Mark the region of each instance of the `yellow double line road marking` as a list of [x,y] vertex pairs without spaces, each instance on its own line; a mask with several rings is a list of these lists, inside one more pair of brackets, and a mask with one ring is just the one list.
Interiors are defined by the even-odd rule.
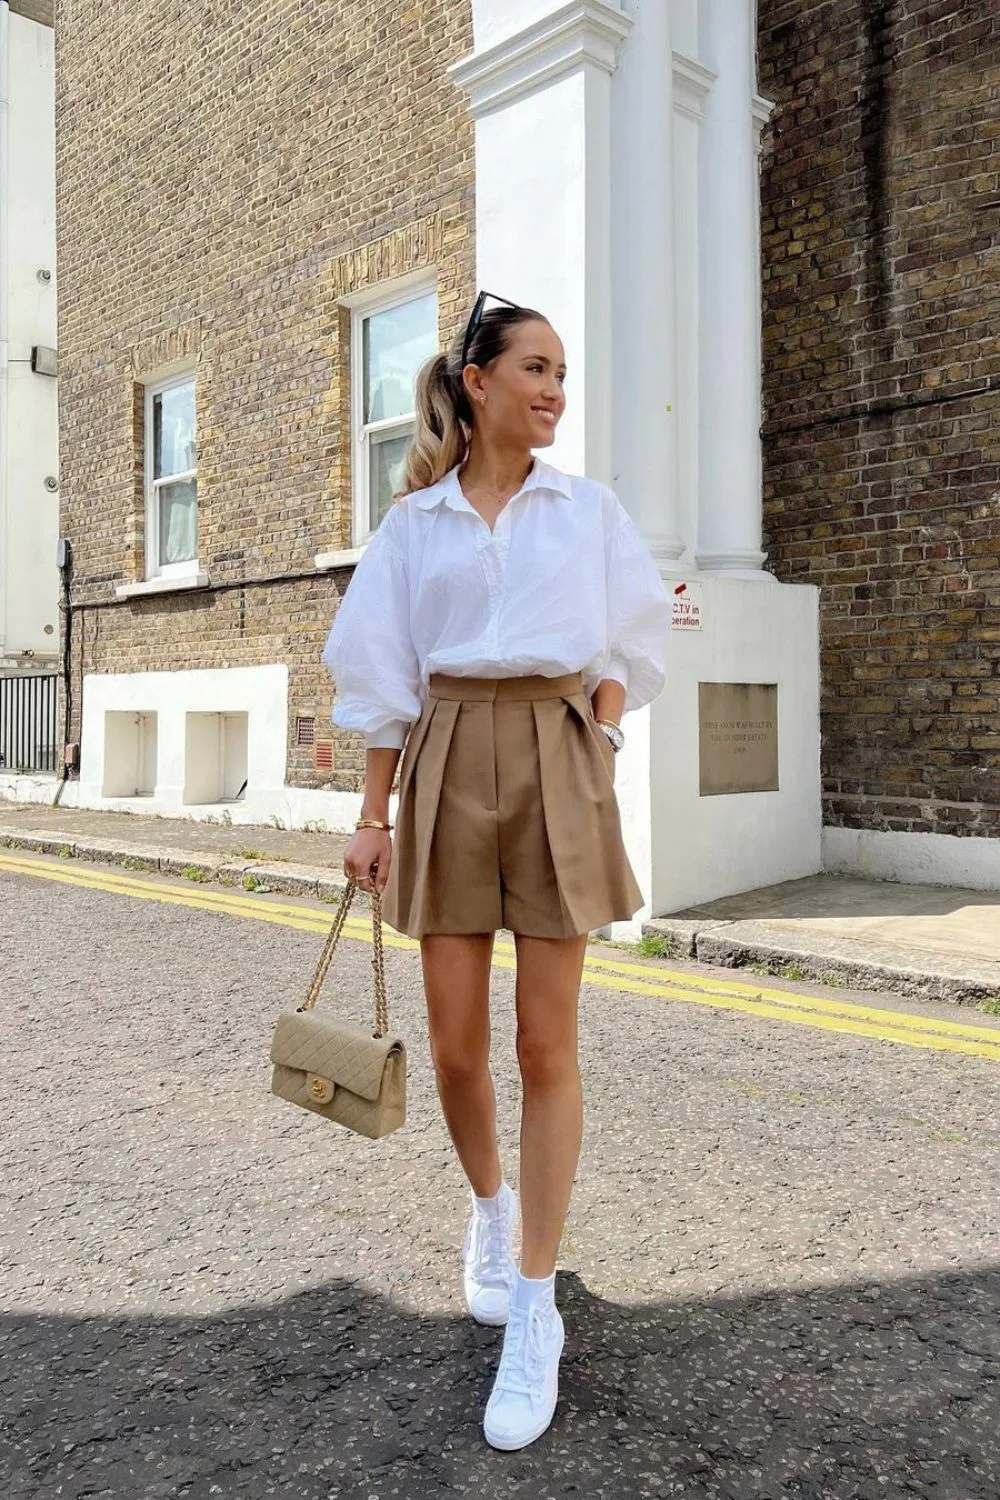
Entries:
[[[584,964],[584,983],[601,989],[712,1007],[775,1021],[1000,1062],[1000,1031],[987,1027],[789,992],[734,978],[717,979],[648,963],[623,962],[601,953],[588,953]],[[0,854],[0,871],[129,897],[264,922],[307,932],[326,933],[331,920],[327,912],[298,903],[270,901],[232,889],[215,890],[197,886],[187,889],[152,876],[140,878],[111,868],[69,867],[59,861]],[[494,968],[515,969],[514,944],[501,939],[495,946]],[[353,917],[346,922],[345,936],[360,941],[371,942],[371,923]],[[387,932],[385,946],[415,952],[419,945],[410,939]]]

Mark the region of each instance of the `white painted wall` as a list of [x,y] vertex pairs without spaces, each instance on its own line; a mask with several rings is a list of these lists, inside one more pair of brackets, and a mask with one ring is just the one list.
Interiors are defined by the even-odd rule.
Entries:
[[[487,114],[476,125],[478,174],[476,201],[478,257],[477,273],[480,286],[499,295],[537,308],[548,316],[566,348],[571,400],[549,457],[560,466],[582,473],[586,465],[587,322],[585,260],[587,249],[587,175],[585,119],[587,82],[581,71],[508,108]],[[544,220],[546,254],[524,253]],[[506,188],[512,160],[520,163],[517,194],[513,197]],[[553,197],[552,178],[561,180],[561,191]],[[565,129],[568,119],[580,123],[581,129]]]
[[117,715],[156,715],[156,770],[153,796],[138,799],[141,809],[171,815],[186,809],[188,796],[200,796],[209,779],[205,765],[210,741],[213,758],[219,756],[219,715],[246,714],[248,718],[247,804],[284,789],[287,763],[288,667],[278,664],[258,667],[169,672],[89,674],[84,677],[80,784],[85,806],[103,800],[105,805],[117,804],[121,798],[102,799],[105,785],[122,785],[127,780],[122,763],[130,754],[127,737]]
[[[0,3],[0,24],[6,28],[5,47],[0,40],[0,143],[0,377],[0,663],[40,665],[59,658],[58,577],[55,560],[59,513],[59,494],[45,489],[45,478],[58,475],[57,381],[31,372],[30,358],[33,345],[56,347],[54,92],[54,31],[9,11]],[[53,273],[49,283],[38,279],[40,269]]]
[[[277,823],[288,828],[318,823],[331,830],[351,830],[360,812],[360,795],[286,787],[289,672],[284,664],[255,667],[126,674],[89,674],[84,677],[80,780],[68,786],[62,804],[199,820],[226,818],[239,825]],[[54,783],[40,778],[0,778],[0,799],[13,800],[13,786],[24,800],[45,802],[52,799]],[[116,789],[135,784],[143,736],[147,755],[156,755],[150,795],[115,795]],[[244,753],[248,787],[242,800],[190,801],[213,796],[212,788],[225,781],[234,793],[242,779]],[[245,751],[241,717],[246,716]]]
[[[810,587],[769,585],[702,574],[699,580],[703,630],[673,633],[668,688],[652,709],[652,907],[659,915],[736,892],[817,873],[821,868],[821,821],[818,591]],[[779,792],[700,797],[698,682],[777,683],[778,693]]]
[[829,827],[823,830],[824,868],[830,873],[904,883],[954,887],[990,891],[1000,890],[1000,839]]
[[473,20],[476,51],[481,52],[526,30],[567,7],[559,0],[521,0],[504,0],[500,6],[493,0],[473,0]]

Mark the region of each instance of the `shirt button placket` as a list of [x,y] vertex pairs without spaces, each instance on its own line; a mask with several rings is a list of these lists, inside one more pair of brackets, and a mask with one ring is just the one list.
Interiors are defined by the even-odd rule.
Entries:
[[498,641],[499,617],[503,598],[506,560],[506,543],[494,535],[491,539],[487,550],[488,578],[491,606],[490,629],[491,641],[496,645]]

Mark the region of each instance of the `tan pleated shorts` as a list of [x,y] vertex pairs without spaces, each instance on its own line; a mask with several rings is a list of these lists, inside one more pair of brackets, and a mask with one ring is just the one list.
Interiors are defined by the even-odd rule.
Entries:
[[555,939],[585,934],[612,921],[631,918],[643,901],[624,849],[613,779],[615,754],[595,722],[578,673],[569,677],[492,680],[433,677],[424,712],[410,734],[400,773],[400,799],[385,915],[393,927],[411,936],[488,933],[504,928],[526,936]]

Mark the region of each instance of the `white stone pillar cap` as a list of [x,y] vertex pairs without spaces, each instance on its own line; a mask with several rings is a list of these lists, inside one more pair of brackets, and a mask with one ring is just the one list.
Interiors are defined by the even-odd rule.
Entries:
[[449,71],[456,85],[470,94],[470,112],[477,119],[551,84],[589,64],[611,75],[616,69],[618,48],[631,29],[632,19],[610,0],[573,0],[507,38],[452,65]]

